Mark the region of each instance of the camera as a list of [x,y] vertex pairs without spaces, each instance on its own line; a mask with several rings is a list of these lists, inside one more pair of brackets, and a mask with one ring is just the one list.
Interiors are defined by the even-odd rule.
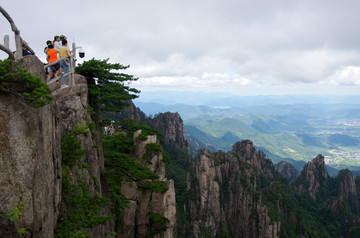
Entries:
[[81,47],[79,50],[79,56],[80,58],[84,58],[85,56],[85,52]]

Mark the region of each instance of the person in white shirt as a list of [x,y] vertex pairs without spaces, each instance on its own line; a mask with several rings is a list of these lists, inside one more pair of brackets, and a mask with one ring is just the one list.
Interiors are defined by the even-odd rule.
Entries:
[[62,46],[62,42],[61,44],[60,38],[59,36],[55,36],[54,39],[53,46],[54,44],[54,48],[58,53],[59,51]]

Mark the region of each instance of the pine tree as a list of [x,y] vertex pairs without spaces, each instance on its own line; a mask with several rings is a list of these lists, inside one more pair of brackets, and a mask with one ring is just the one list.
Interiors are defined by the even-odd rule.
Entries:
[[93,58],[93,59],[84,62],[76,67],[76,73],[80,74],[86,77],[89,87],[90,101],[90,105],[102,111],[109,112],[120,112],[125,106],[129,105],[129,100],[137,98],[140,91],[124,84],[138,79],[131,75],[118,72],[120,70],[126,70],[130,66],[125,66],[118,63],[108,63],[109,59],[103,60],[97,60]]

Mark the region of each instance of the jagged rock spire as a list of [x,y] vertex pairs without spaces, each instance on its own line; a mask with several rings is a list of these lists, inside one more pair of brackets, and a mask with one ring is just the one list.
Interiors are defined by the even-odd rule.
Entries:
[[326,184],[328,180],[329,176],[326,168],[324,158],[322,155],[319,155],[311,161],[306,164],[300,176],[297,181],[298,185],[299,192],[302,193],[307,192],[312,199],[317,200],[321,196],[326,195]]

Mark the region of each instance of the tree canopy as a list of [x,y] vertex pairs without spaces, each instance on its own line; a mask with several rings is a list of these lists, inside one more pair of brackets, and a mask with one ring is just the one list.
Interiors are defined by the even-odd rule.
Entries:
[[80,74],[86,77],[89,85],[89,93],[94,103],[96,103],[101,111],[114,112],[120,112],[123,108],[125,106],[129,105],[129,100],[137,98],[140,91],[124,84],[139,79],[131,75],[119,72],[119,70],[125,70],[131,66],[125,66],[118,63],[108,63],[109,59],[101,60],[97,60],[93,58],[93,59],[84,62],[76,67],[76,73]]
[[3,61],[0,59],[0,90],[6,92],[14,94],[22,97],[26,99],[32,106],[37,108],[45,105],[50,102],[54,98],[51,95],[51,91],[48,85],[42,82],[40,77],[37,77],[33,75],[25,69],[20,67],[14,68],[13,65],[13,61],[7,59]]

